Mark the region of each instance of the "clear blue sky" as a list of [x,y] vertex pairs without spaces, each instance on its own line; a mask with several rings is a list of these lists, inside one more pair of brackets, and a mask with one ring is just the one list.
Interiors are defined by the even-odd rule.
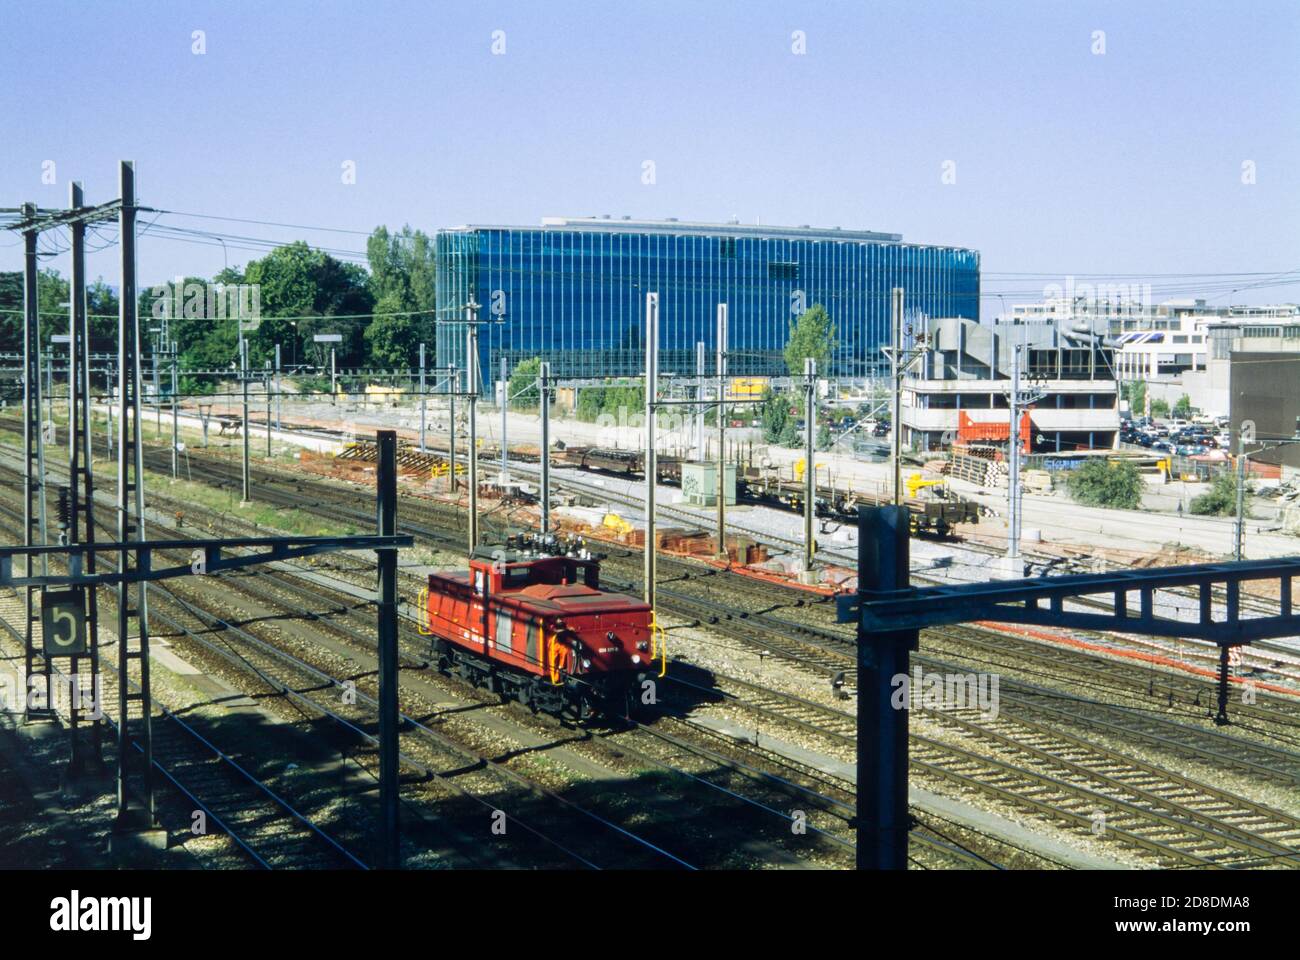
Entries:
[[[2,1],[0,36],[0,206],[67,204],[67,180],[83,179],[90,203],[116,195],[116,160],[135,159],[142,202],[164,209],[362,230],[407,223],[426,230],[468,222],[536,223],[541,216],[603,214],[867,228],[901,232],[907,240],[974,247],[982,251],[986,292],[1038,300],[1044,280],[1018,280],[1006,274],[1197,274],[1300,270],[1300,5],[1295,2],[831,2],[674,0],[565,2],[40,2]],[[181,273],[211,275],[223,266],[222,249],[145,235],[141,242],[141,283]],[[1219,295],[1237,282],[1209,278],[1175,282],[1225,303],[1300,300],[1300,284]],[[302,231],[164,218],[163,222],[289,240]],[[361,251],[362,235],[308,234],[310,242]],[[117,283],[113,249],[91,257],[90,272]],[[0,236],[0,269],[18,269],[21,247]],[[206,54],[192,54],[194,30],[205,30]],[[341,183],[341,164],[356,163],[356,184]],[[1242,163],[1254,161],[1257,183],[1242,185]],[[955,161],[956,184],[940,182],[944,161]],[[505,31],[505,55],[492,53],[494,30]],[[806,35],[806,55],[791,52],[796,29]],[[55,161],[56,184],[41,183],[46,160]],[[641,183],[646,160],[655,162],[656,183]],[[1105,54],[1092,53],[1097,30],[1105,32]],[[254,255],[231,249],[232,265]],[[66,256],[47,261],[66,274]]]

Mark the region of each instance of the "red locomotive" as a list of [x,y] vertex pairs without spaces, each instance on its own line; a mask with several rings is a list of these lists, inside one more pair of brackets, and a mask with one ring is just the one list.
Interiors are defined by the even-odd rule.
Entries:
[[650,606],[633,596],[599,590],[599,559],[577,542],[512,538],[505,548],[479,549],[471,556],[468,571],[441,571],[429,575],[424,632],[432,637],[432,651],[441,672],[452,674],[537,710],[585,719],[595,713],[616,714],[632,709],[639,684],[654,674],[655,657],[665,657]]

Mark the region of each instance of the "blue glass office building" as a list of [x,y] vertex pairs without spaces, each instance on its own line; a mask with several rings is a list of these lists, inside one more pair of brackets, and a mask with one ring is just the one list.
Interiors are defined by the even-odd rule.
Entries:
[[979,319],[979,253],[971,249],[905,244],[897,234],[837,229],[794,228],[598,218],[547,218],[540,227],[468,226],[440,231],[437,236],[438,366],[465,365],[465,327],[457,322],[471,298],[480,305],[479,319],[499,321],[480,328],[480,359],[484,385],[494,382],[502,355],[511,365],[534,356],[549,360],[559,377],[597,377],[639,374],[643,369],[645,293],[659,292],[661,372],[694,373],[698,341],[713,355],[717,303],[728,303],[730,373],[785,375],[782,353],[792,319],[813,304],[824,304],[837,327],[838,345],[831,375],[866,378],[886,368],[881,348],[889,342],[891,287],[904,287],[907,313]]

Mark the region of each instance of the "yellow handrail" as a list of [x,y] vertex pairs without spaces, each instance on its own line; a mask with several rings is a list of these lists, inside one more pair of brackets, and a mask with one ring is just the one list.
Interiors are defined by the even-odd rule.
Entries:
[[[666,665],[667,639],[666,630],[658,623],[656,614],[652,610],[650,623],[651,637],[651,655],[650,660],[651,664],[657,656],[661,657],[661,669],[658,676],[662,677],[666,675]],[[656,644],[656,634],[662,635],[662,644]]]
[[420,614],[417,623],[417,632],[421,635],[428,636],[432,635],[432,632],[429,619],[428,602],[429,589],[426,587],[420,591],[418,599]]

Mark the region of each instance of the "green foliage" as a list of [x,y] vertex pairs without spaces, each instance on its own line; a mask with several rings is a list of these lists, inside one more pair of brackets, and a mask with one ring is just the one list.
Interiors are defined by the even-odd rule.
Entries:
[[764,441],[768,443],[778,443],[784,432],[787,422],[791,420],[788,401],[780,397],[769,388],[764,391],[761,407],[761,419]]
[[[366,242],[370,270],[337,259],[300,241],[272,249],[265,257],[248,263],[245,269],[225,268],[213,278],[186,277],[177,292],[170,278],[142,284],[138,307],[142,330],[147,341],[147,328],[167,314],[171,337],[180,344],[180,370],[231,369],[238,352],[239,326],[236,317],[214,318],[206,297],[210,285],[257,284],[261,321],[249,334],[250,362],[255,370],[274,357],[275,344],[281,343],[283,360],[328,363],[328,348],[313,344],[315,333],[337,332],[344,336],[337,353],[340,366],[393,367],[415,366],[420,342],[433,351],[436,271],[432,238],[407,226],[395,234],[380,226]],[[69,284],[55,270],[42,270],[38,276],[42,342],[48,346],[52,335],[67,331]],[[13,350],[21,349],[23,324],[23,273],[4,272],[0,274],[0,343]],[[116,341],[118,297],[102,278],[87,287],[86,296],[92,337]],[[203,392],[198,377],[185,377],[189,392]]]
[[537,409],[540,403],[540,390],[536,383],[542,361],[538,356],[518,363],[507,382],[507,396],[512,409]]
[[1151,416],[1154,418],[1164,418],[1169,416],[1170,411],[1169,404],[1163,398],[1154,398],[1151,402]]
[[825,376],[829,371],[829,363],[837,344],[836,329],[825,307],[820,304],[815,304],[790,323],[790,335],[784,350],[784,358],[791,376],[801,376],[804,371],[804,358],[813,357],[817,362],[819,374]]
[[[316,333],[338,332],[344,336],[337,352],[339,365],[359,365],[368,359],[363,352],[362,325],[353,320],[331,321],[330,317],[372,313],[375,301],[368,284],[369,276],[361,266],[343,263],[301,241],[273,249],[265,258],[249,262],[242,282],[260,285],[261,319],[257,329],[249,335],[251,365],[260,368],[264,359],[273,358],[275,342],[288,345],[296,338],[301,345],[298,355],[303,356],[308,349],[314,349],[319,362],[329,355],[312,344]],[[391,341],[381,337],[378,342],[385,347]],[[293,322],[292,317],[307,317]]]
[[1145,381],[1138,380],[1122,383],[1122,397],[1128,401],[1131,413],[1135,416],[1145,416],[1147,388]]
[[824,420],[818,427],[816,438],[816,450],[823,451],[830,449],[832,442],[832,435],[829,426]]
[[[1236,512],[1237,480],[1235,472],[1225,471],[1215,478],[1208,491],[1192,499],[1189,505],[1191,514],[1205,516],[1234,516]],[[1245,488],[1246,503],[1248,504],[1251,491],[1249,484]]]
[[1076,502],[1086,505],[1128,509],[1135,509],[1140,506],[1144,485],[1137,467],[1129,463],[1109,464],[1100,460],[1091,460],[1083,466],[1071,472],[1068,481],[1068,489],[1071,496]]
[[1192,415],[1193,411],[1189,395],[1183,394],[1176,403],[1172,411],[1174,416],[1179,418],[1186,419]]
[[779,446],[791,448],[803,446],[804,441],[803,431],[798,427],[798,419],[791,407],[789,399],[775,393],[769,388],[765,392],[759,409],[764,441]]
[[426,356],[432,356],[435,340],[436,278],[435,247],[431,238],[407,225],[400,232],[391,234],[385,227],[378,227],[367,240],[367,258],[370,266],[369,289],[376,302],[375,316],[365,331],[365,342],[376,345],[370,350],[373,360],[387,366],[408,366],[417,363],[419,343],[426,343]]
[[411,365],[414,359],[418,359],[418,344],[413,317],[402,312],[404,304],[398,295],[390,292],[382,296],[375,305],[374,311],[376,315],[366,327],[363,334],[369,365],[381,367],[403,367]]
[[576,414],[577,419],[592,423],[603,416],[618,418],[641,414],[644,410],[645,399],[643,386],[639,383],[623,381],[611,381],[608,385],[600,387],[584,387],[579,390]]

